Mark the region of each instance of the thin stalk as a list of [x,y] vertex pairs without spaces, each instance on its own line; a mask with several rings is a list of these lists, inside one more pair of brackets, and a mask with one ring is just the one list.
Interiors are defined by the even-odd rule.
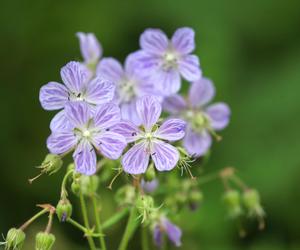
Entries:
[[41,216],[46,213],[50,211],[49,210],[48,208],[45,208],[36,214],[31,218],[24,223],[19,229],[23,230],[27,227],[34,221]]
[[117,213],[108,219],[104,222],[103,222],[102,226],[102,230],[104,230],[112,226],[118,222],[128,214],[129,210],[129,208],[126,208],[124,209],[118,213]]
[[141,232],[142,246],[142,250],[150,250],[149,246],[149,242],[148,237],[147,227],[143,226],[141,226]]
[[49,218],[45,231],[46,233],[50,233],[52,227],[53,219],[53,212],[49,212]]
[[68,179],[68,177],[74,172],[73,168],[72,170],[69,170],[65,175],[62,182],[61,187],[61,197],[66,197],[67,195],[66,187],[66,183]]
[[68,218],[67,221],[69,223],[80,230],[85,233],[87,232],[87,228],[86,228],[79,223],[74,220],[70,218]]
[[[86,205],[85,200],[81,191],[79,196],[81,208],[84,222],[84,226],[89,230],[90,230],[90,227],[88,217]],[[89,235],[88,234],[86,235],[89,245],[90,249],[92,250],[96,250],[96,247],[93,238]]]
[[131,238],[138,224],[137,215],[137,211],[136,207],[132,207],[131,210],[125,230],[119,246],[118,249],[119,250],[126,250],[128,245],[129,241]]
[[107,250],[105,240],[103,234],[100,218],[100,212],[98,208],[98,203],[95,197],[95,195],[92,195],[91,198],[93,206],[94,213],[96,222],[96,228],[99,234],[102,234],[98,237],[101,248],[101,250]]

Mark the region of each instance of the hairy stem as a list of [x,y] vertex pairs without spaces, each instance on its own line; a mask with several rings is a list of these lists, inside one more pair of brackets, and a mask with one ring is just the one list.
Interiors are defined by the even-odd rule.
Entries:
[[141,232],[142,246],[142,250],[150,250],[149,246],[149,242],[148,237],[147,227],[146,227],[142,225],[141,228]]
[[108,219],[104,222],[103,222],[102,226],[102,230],[104,230],[112,226],[118,222],[128,214],[129,210],[129,208],[126,208],[124,209],[118,213],[117,213]]

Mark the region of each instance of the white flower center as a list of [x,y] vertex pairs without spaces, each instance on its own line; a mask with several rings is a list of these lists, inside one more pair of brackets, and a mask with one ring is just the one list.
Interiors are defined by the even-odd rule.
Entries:
[[177,54],[175,54],[177,53],[171,50],[170,50],[168,51],[163,55],[163,59],[162,68],[165,70],[176,69],[178,66],[178,59],[179,59]]
[[120,82],[119,89],[119,93],[120,101],[123,102],[129,102],[135,95],[135,88],[136,82],[134,80],[125,78]]
[[84,130],[82,133],[83,137],[87,137],[86,138],[91,136],[91,132],[88,130]]

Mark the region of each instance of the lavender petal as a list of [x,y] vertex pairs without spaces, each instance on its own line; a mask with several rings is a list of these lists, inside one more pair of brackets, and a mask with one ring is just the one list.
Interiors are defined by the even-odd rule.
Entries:
[[171,141],[175,141],[179,140],[183,138],[185,134],[186,122],[180,119],[168,119],[163,123],[155,133],[155,136],[161,139]]
[[108,129],[113,126],[119,122],[121,117],[120,110],[120,109],[116,104],[112,103],[108,103],[108,104],[100,106],[95,112],[94,117],[94,126],[101,129]]
[[129,143],[137,140],[138,138],[138,136],[141,132],[137,126],[131,122],[129,121],[121,121],[111,128],[111,131],[116,133],[120,134],[125,137],[126,141]]
[[170,241],[177,247],[181,246],[181,240],[182,232],[180,228],[174,224],[169,221],[170,220],[165,219],[164,223],[165,225],[166,232]]
[[89,64],[90,63],[94,63],[98,61],[102,54],[102,48],[96,37],[93,33],[88,33],[78,32],[76,34],[79,40],[80,44],[81,53],[84,59],[85,63]]
[[217,103],[212,105],[211,105],[206,108],[206,113],[208,116],[210,120],[210,124],[213,129],[216,130],[221,130],[225,128],[228,124],[230,119],[231,112],[229,107],[227,104],[223,103]]
[[47,146],[50,152],[54,154],[60,154],[65,153],[75,147],[77,140],[72,131],[55,131],[48,137],[47,142]]
[[75,127],[80,127],[87,124],[87,123],[91,117],[91,111],[87,103],[82,101],[77,101],[75,102],[70,102],[65,105],[65,114],[71,124]]
[[187,106],[185,99],[180,95],[176,94],[165,98],[163,102],[163,109],[168,112],[172,114],[177,114],[184,110]]
[[189,91],[189,100],[190,104],[194,107],[200,107],[205,105],[210,102],[213,98],[215,94],[215,88],[213,84],[209,79],[205,78],[202,78],[198,80],[192,83],[192,84]]
[[117,84],[124,76],[124,72],[121,64],[116,59],[112,58],[103,58],[99,63],[97,67],[96,72],[97,75],[102,77]]
[[65,112],[66,111],[62,110],[56,114],[52,119],[50,123],[50,128],[52,132],[55,131],[60,131],[75,127],[70,123],[70,122],[68,118],[66,117]]
[[67,101],[68,101],[68,92],[67,88],[63,85],[59,83],[55,82],[50,82],[40,88],[39,99],[42,106],[45,110],[53,110],[62,109]]
[[179,72],[177,70],[173,69],[167,70],[160,69],[155,72],[153,72],[153,75],[151,79],[156,85],[158,90],[160,91],[162,95],[167,96],[169,96],[176,93],[180,90],[181,85],[181,81]]
[[182,28],[180,28],[176,30],[176,31],[173,35],[171,40],[173,46],[176,50],[177,51],[182,54],[188,54],[192,52],[195,48],[195,33],[193,29],[186,27]]
[[121,116],[123,120],[127,120],[132,122],[138,126],[141,125],[141,121],[142,122],[138,115],[136,107],[136,100],[133,100],[127,103],[124,103],[120,104],[121,114]]
[[194,55],[188,55],[184,57],[179,61],[179,70],[183,77],[184,78],[188,81],[195,81],[201,78],[202,73],[200,69],[200,65],[198,57]]
[[142,34],[140,37],[140,45],[142,49],[150,53],[157,54],[155,55],[160,55],[163,53],[164,53],[168,46],[168,39],[164,32],[158,29],[146,29]]

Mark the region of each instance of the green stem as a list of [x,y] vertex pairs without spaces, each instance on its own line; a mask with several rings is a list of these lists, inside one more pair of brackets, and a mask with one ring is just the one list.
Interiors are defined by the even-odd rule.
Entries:
[[[84,223],[84,225],[89,231],[90,229],[90,227],[88,217],[86,205],[85,200],[83,196],[82,192],[80,192],[80,195],[79,195],[81,207]],[[93,239],[90,235],[86,235],[89,245],[91,250],[96,250],[96,247]]]
[[130,216],[129,216],[125,231],[121,240],[118,250],[126,250],[128,245],[129,241],[131,238],[138,224],[137,215],[137,211],[136,207],[132,207],[131,209]]
[[149,250],[149,243],[148,236],[147,227],[143,226],[141,226],[141,232],[142,246],[142,250]]
[[46,213],[50,211],[48,210],[50,209],[46,208],[42,210],[36,214],[22,225],[19,229],[23,230],[28,226],[34,221],[41,216]]
[[69,223],[80,230],[85,233],[87,232],[87,228],[86,228],[79,223],[74,220],[70,218],[68,218],[67,221]]
[[75,171],[72,169],[68,171],[65,175],[62,182],[61,187],[61,197],[66,197],[67,195],[66,187],[66,183],[68,179],[68,177]]
[[118,213],[117,213],[108,219],[104,222],[102,224],[102,230],[104,230],[110,227],[120,221],[124,216],[128,214],[129,210],[130,209],[126,208],[124,209]]
[[98,204],[96,199],[94,194],[93,196],[92,194],[91,198],[93,205],[94,212],[96,223],[96,228],[99,234],[100,234],[99,238],[99,242],[101,247],[101,250],[107,250],[105,240],[102,232],[102,228],[100,218],[100,212],[98,208]]

